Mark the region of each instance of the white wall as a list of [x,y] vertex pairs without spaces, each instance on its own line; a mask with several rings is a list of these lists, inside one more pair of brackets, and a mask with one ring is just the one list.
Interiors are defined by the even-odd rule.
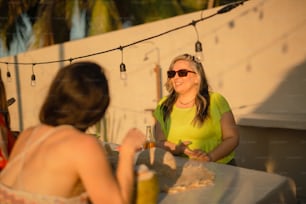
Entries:
[[[280,115],[299,115],[303,126],[306,114],[305,103],[305,94],[301,87],[306,84],[305,73],[299,66],[305,67],[306,50],[305,46],[306,26],[304,11],[306,2],[302,0],[291,1],[287,0],[250,0],[228,13],[222,14],[198,23],[197,27],[204,50],[204,64],[212,89],[223,93],[228,99],[233,108],[237,120],[247,124],[255,122],[246,119],[254,119],[253,114],[271,115],[272,119]],[[112,101],[107,118],[111,126],[111,136],[115,142],[119,142],[127,129],[133,125],[145,130],[145,125],[154,123],[150,113],[144,109],[154,109],[156,102],[156,81],[154,69],[156,63],[160,63],[163,74],[163,84],[165,80],[165,73],[172,58],[179,54],[187,52],[194,53],[194,44],[196,40],[196,34],[193,27],[190,26],[123,49],[123,60],[127,68],[128,78],[125,82],[119,79],[119,65],[121,61],[121,54],[119,49],[114,51],[78,60],[92,60],[106,66],[112,94]],[[189,23],[200,18],[201,12],[193,13],[105,34],[20,54],[18,56],[2,58],[1,62],[32,63],[53,61],[79,57],[124,46],[164,32]],[[13,129],[23,129],[37,123],[38,112],[50,82],[56,72],[64,63],[37,64],[33,67],[37,78],[37,87],[30,87],[31,65],[8,65],[13,77],[19,76],[18,83],[14,81],[6,84],[9,97],[15,97],[18,102],[11,107],[12,123]],[[204,17],[208,16],[216,12],[218,8],[202,12]],[[145,52],[150,52],[148,61],[144,61]],[[6,73],[6,65],[0,65],[2,71]],[[168,94],[163,89],[163,95]],[[285,86],[279,91],[281,85]]]

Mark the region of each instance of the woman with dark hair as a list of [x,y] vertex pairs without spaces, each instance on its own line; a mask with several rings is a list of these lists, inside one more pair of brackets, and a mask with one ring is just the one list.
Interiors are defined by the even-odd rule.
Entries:
[[132,198],[134,178],[134,158],[136,151],[145,143],[145,135],[137,129],[131,129],[124,138],[121,144],[116,174],[113,173],[105,151],[100,142],[94,137],[85,133],[88,128],[103,118],[110,101],[108,82],[102,68],[98,64],[90,62],[77,62],[69,65],[59,70],[51,84],[49,91],[43,104],[39,116],[41,124],[27,129],[20,134],[5,169],[0,173],[0,203],[14,203],[14,200],[21,200],[25,203],[60,203],[67,204],[88,203],[89,199],[93,203],[99,204],[104,203],[130,203]]
[[161,147],[171,152],[175,155],[186,156],[190,158],[205,161],[210,161],[229,164],[234,164],[234,149],[238,146],[239,140],[239,136],[233,114],[227,101],[220,93],[209,91],[209,87],[202,63],[194,56],[187,54],[183,54],[173,59],[167,72],[168,79],[166,83],[166,87],[169,92],[169,95],[161,99],[154,113],[157,120],[156,131],[157,146]]
[[15,138],[11,130],[10,125],[10,116],[8,108],[7,98],[6,91],[4,83],[2,79],[1,70],[0,71],[0,171],[4,168],[7,162],[7,159],[10,154],[15,142]]

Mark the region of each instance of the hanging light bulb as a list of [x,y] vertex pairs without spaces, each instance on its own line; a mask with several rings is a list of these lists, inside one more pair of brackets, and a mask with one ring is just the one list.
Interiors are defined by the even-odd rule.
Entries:
[[201,61],[203,61],[204,58],[203,53],[202,43],[198,40],[195,44],[195,56]]
[[11,82],[12,81],[11,74],[8,70],[7,72],[7,82]]
[[121,80],[126,80],[127,79],[126,68],[125,64],[122,62],[120,65],[120,76]]
[[11,79],[11,74],[8,67],[8,63],[6,63],[7,65],[7,73],[6,74],[7,78],[7,82],[11,82],[12,78]]
[[35,74],[32,74],[31,77],[31,86],[36,86],[36,78]]
[[123,48],[121,45],[119,48],[121,52],[121,57],[120,72],[120,76],[121,80],[126,80],[127,78],[126,70],[126,66],[123,62]]
[[195,56],[199,59],[197,60],[203,61],[204,57],[203,56],[203,52],[201,51],[203,51],[201,42],[199,40],[199,36],[198,31],[196,27],[196,23],[197,23],[196,21],[192,21],[192,24],[195,30],[197,38],[197,40],[195,44]]
[[34,86],[32,87],[36,86],[36,77],[34,71],[34,66],[35,64],[32,65],[32,69],[31,82],[31,86]]

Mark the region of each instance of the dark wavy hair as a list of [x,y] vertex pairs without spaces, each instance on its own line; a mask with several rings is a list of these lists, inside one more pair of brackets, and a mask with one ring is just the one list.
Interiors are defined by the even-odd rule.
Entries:
[[73,63],[60,69],[53,80],[46,98],[41,108],[39,118],[41,123],[53,126],[63,125],[66,124],[71,125],[80,130],[85,131],[89,127],[98,122],[104,115],[110,102],[109,89],[108,82],[103,70],[103,67],[93,62],[86,61],[82,62]]
[[[208,115],[208,108],[210,104],[209,87],[209,86],[204,70],[203,66],[199,59],[198,60],[195,56],[188,54],[183,54],[174,58],[171,63],[168,70],[172,70],[174,65],[177,61],[183,60],[189,62],[191,68],[199,75],[200,79],[200,81],[199,90],[195,100],[196,108],[196,114],[193,120],[193,124],[196,125],[201,126],[204,122],[205,119]],[[172,111],[174,105],[178,97],[178,95],[175,91],[169,78],[168,79],[165,85],[167,90],[169,94],[168,98],[161,104],[161,109],[163,112],[163,118],[165,122],[168,118],[169,118]]]

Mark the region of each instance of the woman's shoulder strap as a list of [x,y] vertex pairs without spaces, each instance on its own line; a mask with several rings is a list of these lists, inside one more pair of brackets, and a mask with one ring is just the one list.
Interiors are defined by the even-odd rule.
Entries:
[[20,159],[30,150],[34,148],[40,144],[45,140],[51,135],[60,130],[64,128],[73,128],[72,126],[64,125],[61,126],[58,126],[50,129],[50,130],[46,132],[37,140],[31,144],[29,143],[33,140],[31,140],[31,136],[35,134],[41,126],[38,126],[33,129],[29,136],[29,140],[26,142],[25,147],[23,150],[10,161],[7,164],[6,169],[5,167],[1,173],[5,173],[3,172],[7,169],[14,163]]

